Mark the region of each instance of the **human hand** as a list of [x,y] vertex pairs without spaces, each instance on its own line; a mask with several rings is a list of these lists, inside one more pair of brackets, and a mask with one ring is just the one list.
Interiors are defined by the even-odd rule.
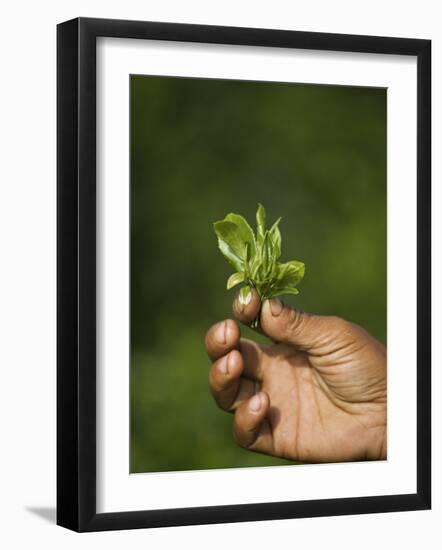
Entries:
[[213,362],[209,377],[211,393],[220,408],[234,413],[233,434],[238,444],[250,450],[292,460],[308,462],[329,462],[386,459],[386,349],[361,327],[336,317],[311,315],[297,311],[285,305],[278,299],[267,300],[261,305],[258,294],[253,290],[243,304],[237,297],[233,304],[233,313],[241,323],[250,324],[259,313],[259,330],[275,343],[267,347],[240,337],[240,326],[232,319],[223,320],[210,328],[206,336],[206,349]]

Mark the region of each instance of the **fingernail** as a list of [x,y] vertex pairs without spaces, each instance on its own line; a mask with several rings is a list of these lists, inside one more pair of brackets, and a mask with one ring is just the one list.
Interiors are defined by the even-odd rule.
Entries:
[[224,357],[219,363],[218,366],[219,371],[223,374],[225,375],[228,374],[229,371],[228,366],[228,358],[230,356],[226,356],[228,357]]
[[226,321],[223,321],[218,327],[215,332],[215,338],[219,344],[225,344],[226,342],[226,334],[227,326]]
[[279,316],[283,309],[283,304],[280,299],[276,298],[274,298],[269,301],[272,316],[277,317]]
[[255,394],[251,399],[249,405],[250,410],[253,412],[257,412],[260,410],[262,403],[260,394]]

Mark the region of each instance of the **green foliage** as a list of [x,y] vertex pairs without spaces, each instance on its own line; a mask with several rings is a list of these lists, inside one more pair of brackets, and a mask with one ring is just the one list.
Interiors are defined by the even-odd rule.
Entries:
[[286,294],[298,295],[299,291],[296,287],[303,278],[305,271],[305,266],[303,262],[295,260],[284,263],[278,261],[281,255],[281,244],[282,240],[279,228],[280,218],[275,222],[269,230],[266,229],[266,213],[264,207],[259,203],[256,215],[257,226],[256,237],[247,221],[241,215],[230,213],[221,221],[214,222],[214,229],[218,239],[218,245],[221,252],[227,260],[237,271],[227,279],[227,290],[243,282],[246,284],[240,291],[240,299],[247,296],[251,287],[256,289],[262,301],[266,299]]
[[227,282],[227,288],[228,290],[232,288],[238,284],[245,281],[245,273],[243,272],[237,272],[232,274],[229,278]]

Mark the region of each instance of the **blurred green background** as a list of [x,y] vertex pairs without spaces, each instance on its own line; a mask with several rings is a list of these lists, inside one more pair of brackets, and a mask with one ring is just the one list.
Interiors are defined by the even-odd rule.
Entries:
[[[211,223],[231,212],[241,213],[253,223],[258,201],[266,206],[269,223],[280,216],[283,248],[282,260],[299,259],[306,263],[306,275],[297,297],[287,297],[287,301],[308,312],[338,315],[358,323],[386,344],[386,89],[157,77],[131,76],[131,427],[130,456],[131,472],[163,471],[285,464],[289,462],[246,451],[235,445],[231,433],[232,416],[217,409],[208,391],[209,362],[204,349],[205,331],[215,322],[229,316],[233,292],[225,289],[226,280],[232,271],[218,250]],[[253,332],[244,328],[243,335],[256,338]]]

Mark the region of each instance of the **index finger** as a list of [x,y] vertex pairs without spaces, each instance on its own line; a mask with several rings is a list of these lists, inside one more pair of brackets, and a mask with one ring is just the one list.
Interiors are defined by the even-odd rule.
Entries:
[[238,293],[233,302],[232,309],[234,316],[241,322],[246,325],[250,325],[256,318],[259,314],[261,306],[261,302],[257,291],[253,288],[251,288],[249,293],[245,297]]

